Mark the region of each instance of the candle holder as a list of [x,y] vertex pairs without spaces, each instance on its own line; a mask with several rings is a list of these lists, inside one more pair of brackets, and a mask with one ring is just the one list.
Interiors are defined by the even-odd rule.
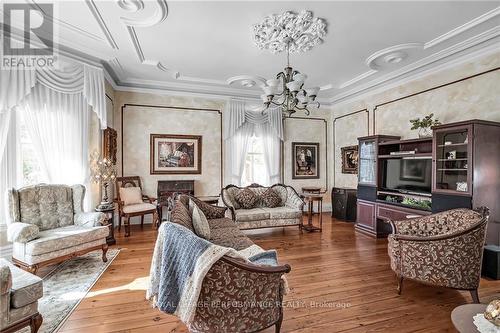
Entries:
[[102,210],[109,209],[113,207],[113,202],[110,202],[108,195],[108,190],[109,184],[114,183],[116,179],[116,167],[111,160],[104,158],[100,159],[99,153],[94,152],[91,157],[91,178],[93,182],[102,185],[102,194],[101,203],[96,207],[98,210]]

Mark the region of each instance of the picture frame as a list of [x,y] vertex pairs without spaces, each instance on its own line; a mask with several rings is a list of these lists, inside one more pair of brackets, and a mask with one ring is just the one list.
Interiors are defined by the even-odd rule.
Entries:
[[351,146],[341,147],[342,165],[342,171],[340,171],[344,174],[357,174],[358,172],[358,160],[359,156],[358,151],[358,145],[355,145]]
[[202,174],[202,136],[192,135],[164,134],[150,134],[150,174]]
[[292,142],[292,179],[320,179],[320,166],[319,143],[303,142]]
[[110,160],[115,166],[117,162],[117,132],[114,128],[107,127],[104,131],[103,129],[102,154],[103,158]]

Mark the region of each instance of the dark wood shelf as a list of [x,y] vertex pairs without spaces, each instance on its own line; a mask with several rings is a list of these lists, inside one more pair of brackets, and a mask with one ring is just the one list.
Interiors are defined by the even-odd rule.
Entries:
[[378,155],[378,158],[386,159],[387,158],[395,158],[414,157],[432,157],[432,153],[430,152],[428,153],[421,153],[409,154],[391,155]]
[[469,169],[463,168],[439,168],[436,170],[441,171],[466,171]]
[[419,138],[415,139],[399,140],[395,140],[387,141],[379,143],[379,146],[392,145],[398,145],[402,143],[416,143],[427,142],[432,143],[432,137],[428,137],[430,138]]
[[467,143],[451,143],[453,144],[443,145],[445,144],[441,145],[437,145],[438,148],[451,147],[462,146],[466,146],[469,144]]
[[465,161],[469,160],[466,158],[458,158],[456,159],[438,159],[439,162],[448,161]]

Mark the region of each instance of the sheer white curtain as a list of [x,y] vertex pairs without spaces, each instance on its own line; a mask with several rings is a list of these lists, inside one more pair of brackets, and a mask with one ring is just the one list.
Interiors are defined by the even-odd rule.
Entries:
[[69,184],[81,183],[86,185],[88,176],[88,152],[90,112],[80,93],[76,94],[61,94],[42,85],[37,85],[29,96],[19,108],[25,124],[32,139],[38,158],[41,163],[41,168],[50,183]]
[[0,113],[0,127],[2,131],[2,138],[0,154],[0,224],[6,224],[9,215],[7,193],[7,188],[17,187],[20,179],[20,171],[18,157],[18,153],[17,126],[14,111],[7,113]]
[[281,113],[276,109],[269,110],[264,114],[254,111],[246,110],[245,102],[232,100],[228,104],[224,113],[225,169],[225,185],[230,184],[241,185],[243,171],[250,138],[255,135],[262,139],[264,146],[264,154],[267,184],[262,185],[269,185],[280,181],[280,144],[283,139],[283,131]]

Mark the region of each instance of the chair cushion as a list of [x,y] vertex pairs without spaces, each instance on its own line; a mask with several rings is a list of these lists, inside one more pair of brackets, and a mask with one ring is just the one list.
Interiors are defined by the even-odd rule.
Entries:
[[97,227],[84,227],[72,225],[70,226],[41,231],[39,234],[39,238],[27,243],[25,249],[27,255],[40,255],[54,251],[72,247],[107,237],[109,233],[109,229],[107,226]]
[[294,209],[289,207],[276,207],[274,208],[269,208],[265,209],[269,212],[270,216],[270,219],[289,219],[300,218],[302,215],[302,211],[298,209]]
[[20,222],[34,224],[38,226],[41,230],[46,230],[65,226],[73,224],[73,201],[72,190],[69,186],[63,185],[44,185],[29,186],[18,190],[20,217]]
[[243,209],[250,209],[255,208],[259,200],[259,197],[255,192],[248,188],[246,188],[241,190],[235,195],[235,199],[238,203]]
[[140,203],[138,204],[134,204],[126,206],[123,207],[122,211],[125,213],[134,213],[148,211],[157,209],[156,208],[156,206],[152,204],[148,203]]
[[37,301],[37,300],[43,296],[43,283],[41,278],[18,268],[4,259],[1,259],[1,265],[8,265],[12,275],[11,298],[11,307],[16,308],[20,308]]
[[261,196],[261,199],[264,206],[270,208],[278,207],[282,205],[282,200],[279,194],[272,188],[268,188]]
[[123,187],[119,189],[120,195],[120,200],[123,201],[125,206],[136,204],[140,204],[143,203],[142,196],[142,192],[140,187]]
[[236,221],[239,222],[256,221],[261,220],[265,220],[270,218],[270,213],[268,212],[272,209],[265,208],[267,209],[261,208],[255,208],[251,209],[243,209],[235,210],[236,217]]

